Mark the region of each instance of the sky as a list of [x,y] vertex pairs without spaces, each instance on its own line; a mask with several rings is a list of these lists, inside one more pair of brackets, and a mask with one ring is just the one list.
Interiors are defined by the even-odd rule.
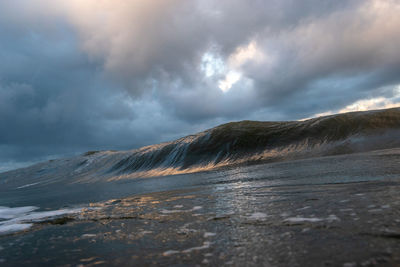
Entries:
[[167,141],[204,130],[225,122],[243,120],[297,120],[341,112],[400,106],[400,1],[394,0],[161,0],[0,0],[0,172],[43,160],[72,155],[91,150],[124,150]]

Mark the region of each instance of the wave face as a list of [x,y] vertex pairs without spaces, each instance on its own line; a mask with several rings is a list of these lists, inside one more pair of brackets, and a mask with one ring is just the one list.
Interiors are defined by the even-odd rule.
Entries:
[[36,183],[52,183],[56,180],[67,179],[71,182],[86,182],[105,178],[110,180],[126,178],[158,176],[201,171],[226,166],[246,164],[252,164],[312,157],[363,152],[381,149],[400,147],[400,108],[362,112],[355,112],[322,117],[301,121],[271,122],[246,121],[227,123],[194,135],[187,136],[172,142],[149,146],[129,151],[113,152],[109,151],[91,152],[73,158],[56,160],[38,164],[30,167],[5,173],[0,176],[7,177],[28,175],[40,178]]

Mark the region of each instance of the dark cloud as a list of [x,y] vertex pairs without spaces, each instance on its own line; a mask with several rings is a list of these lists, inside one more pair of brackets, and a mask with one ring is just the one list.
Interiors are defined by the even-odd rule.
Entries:
[[[165,138],[166,134],[156,132],[167,126],[148,127],[141,112],[145,112],[147,118],[155,123],[165,118],[158,118],[151,112],[156,112],[157,105],[132,100],[125,90],[121,90],[104,78],[100,66],[90,62],[86,54],[79,51],[74,32],[70,31],[68,25],[59,25],[63,31],[33,31],[29,28],[12,26],[11,29],[1,26],[1,35],[0,48],[1,54],[0,75],[0,162],[9,163],[16,161],[29,161],[94,149],[118,149],[141,146]],[[168,134],[175,134],[178,132],[169,130]],[[152,110],[145,110],[151,106]]]
[[181,1],[177,0],[155,1],[95,1],[20,0],[0,2],[0,162],[20,162],[94,149],[126,149],[172,139],[228,121],[244,119],[275,120],[300,119],[320,113],[347,110],[358,103],[371,108],[395,104],[399,101],[400,55],[397,50],[400,45],[400,4],[394,0],[384,1],[370,0],[366,1],[276,0],[265,1],[223,0]]

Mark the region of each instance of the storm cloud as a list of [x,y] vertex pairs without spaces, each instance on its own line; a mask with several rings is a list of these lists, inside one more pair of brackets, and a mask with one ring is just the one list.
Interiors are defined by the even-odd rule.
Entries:
[[0,2],[0,171],[22,162],[31,162],[55,156],[72,154],[95,149],[128,149],[169,140],[233,120],[251,119],[262,120],[292,120],[306,118],[318,114],[396,106],[400,101],[400,2],[393,0],[382,1],[370,0],[363,1],[223,0],[218,1],[204,0],[192,1],[170,0],[161,1],[91,0],[17,0]]

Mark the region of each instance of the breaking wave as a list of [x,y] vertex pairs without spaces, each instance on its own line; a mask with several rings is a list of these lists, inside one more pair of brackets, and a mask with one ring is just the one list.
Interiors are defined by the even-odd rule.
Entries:
[[129,151],[111,152],[113,151],[89,152],[81,156],[68,159],[62,159],[38,164],[27,168],[14,171],[21,175],[30,173],[42,178],[39,184],[18,185],[21,188],[31,186],[40,186],[58,179],[68,179],[72,182],[82,182],[97,179],[113,180],[127,178],[158,176],[203,171],[226,166],[261,163],[297,159],[302,158],[362,152],[389,148],[400,147],[400,108],[392,109],[341,114],[300,121],[274,122],[244,121],[224,124],[197,134],[184,137],[175,141],[145,147]]

